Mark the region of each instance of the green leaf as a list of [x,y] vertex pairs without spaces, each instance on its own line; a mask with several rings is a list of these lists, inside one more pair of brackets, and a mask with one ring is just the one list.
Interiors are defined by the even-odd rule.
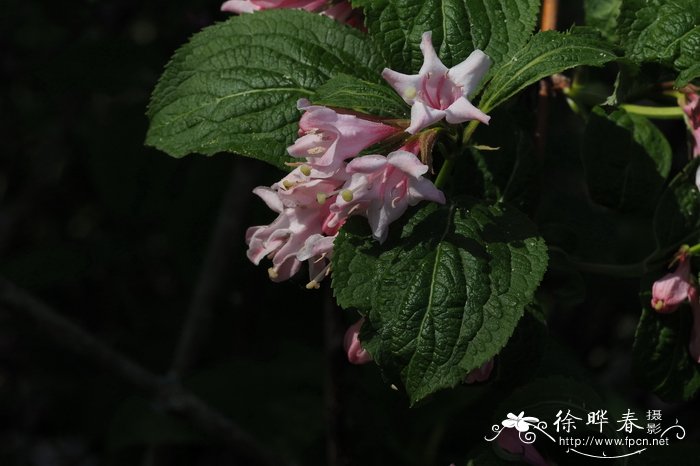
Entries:
[[372,335],[367,348],[390,380],[401,381],[413,403],[438,390],[456,385],[470,372],[498,354],[511,336],[545,271],[547,262],[546,246],[529,219],[515,209],[505,206],[489,206],[471,201],[457,201],[447,205],[429,204],[403,217],[401,223],[392,225],[389,239],[381,246],[353,221],[343,228],[335,242],[333,262],[333,286],[339,305],[357,308],[367,316],[369,330],[364,330],[361,339]]
[[480,107],[483,111],[487,112],[505,101],[529,85],[543,78],[570,68],[583,65],[600,66],[616,58],[610,45],[605,41],[596,37],[588,32],[575,30],[565,33],[561,33],[554,31],[539,32],[509,60],[494,70],[492,80],[487,86],[481,99]]
[[330,78],[342,73],[351,74],[365,80],[379,82],[382,65],[379,55],[361,33],[323,16],[292,10],[270,10],[239,16],[205,29],[175,53],[153,93],[148,112],[151,124],[145,142],[177,158],[194,152],[210,155],[224,150],[260,159],[282,168],[289,159],[285,149],[296,138],[300,113],[296,107],[297,99],[313,97],[315,90]]
[[315,94],[311,99],[314,104],[351,109],[363,113],[374,115],[392,117],[406,117],[410,108],[398,95],[395,91],[386,84],[382,85],[369,82],[347,75],[342,74],[332,78],[317,89]]
[[617,42],[617,21],[623,0],[585,0],[584,3],[586,25],[593,27],[600,31],[603,36],[612,42]]
[[671,182],[659,200],[654,217],[654,229],[657,245],[657,249],[661,250],[669,248],[674,249],[684,242],[697,242],[700,238],[700,192],[695,183],[696,172],[700,163],[700,159],[693,159]]
[[700,57],[700,3],[696,0],[623,0],[620,17],[620,38],[628,58],[641,62],[654,61],[671,66],[681,73],[676,83],[679,86],[686,84],[688,80],[698,77]]
[[609,115],[599,108],[595,108],[588,120],[584,134],[582,148],[582,156],[586,179],[591,197],[598,203],[619,211],[628,212],[646,213],[653,205],[663,186],[671,168],[672,152],[670,145],[661,131],[645,117],[628,113],[621,109]]
[[643,291],[640,295],[644,307],[636,332],[633,350],[633,371],[637,379],[646,387],[667,401],[689,400],[697,394],[700,389],[700,365],[693,361],[688,352],[689,335],[692,324],[692,316],[689,306],[684,305],[671,314],[660,314],[651,309],[651,285],[654,279],[660,278],[665,271],[659,270],[657,275],[647,277]]
[[401,72],[414,73],[421,67],[423,58],[419,48],[422,34],[427,31],[432,31],[433,43],[440,57],[447,66],[452,66],[462,61],[475,49],[481,49],[497,64],[514,54],[522,47],[535,29],[540,4],[540,0],[488,0],[369,0],[352,3],[356,6],[364,8],[368,31],[383,52],[389,67]]

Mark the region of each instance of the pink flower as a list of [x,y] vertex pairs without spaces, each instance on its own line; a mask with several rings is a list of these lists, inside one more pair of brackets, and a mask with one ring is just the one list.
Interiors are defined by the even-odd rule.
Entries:
[[289,8],[304,9],[308,11],[316,11],[323,7],[327,4],[327,0],[239,0],[228,0],[222,4],[221,11],[235,13],[248,13],[260,10],[279,8]]
[[300,120],[300,136],[288,150],[291,155],[298,158],[305,158],[312,167],[318,170],[331,173],[343,167],[342,161],[359,154],[359,152],[372,145],[399,131],[397,128],[380,123],[362,119],[350,114],[340,114],[330,108],[310,105],[307,99],[299,99],[298,108],[305,111]]
[[[249,246],[247,256],[257,266],[265,256],[272,259],[273,267],[267,270],[272,281],[282,281],[288,279],[298,271],[303,260],[298,257],[300,252],[309,250],[304,248],[311,237],[325,233],[335,235],[338,231],[325,229],[325,220],[330,214],[328,206],[318,204],[317,194],[334,190],[338,183],[333,180],[320,179],[298,184],[285,189],[283,185],[274,189],[262,187],[255,188],[253,192],[263,199],[270,209],[278,213],[278,217],[270,225],[250,227],[246,233],[246,242]],[[308,253],[301,256],[309,259]]]
[[345,1],[331,2],[327,0],[228,0],[222,4],[221,11],[242,14],[261,10],[281,8],[294,9],[303,9],[312,12],[317,12],[334,19],[339,22],[348,24],[350,26],[362,28],[363,17],[360,11],[352,9],[349,1]]
[[411,106],[411,125],[405,130],[412,134],[444,118],[448,123],[455,124],[471,120],[478,120],[488,125],[490,118],[468,101],[468,96],[475,90],[490,66],[490,58],[480,50],[475,50],[461,63],[449,69],[439,59],[432,45],[431,32],[425,32],[422,37],[421,48],[424,58],[423,64],[417,75],[407,75],[385,68],[382,75],[404,100]]
[[303,246],[297,254],[296,258],[300,261],[308,261],[309,265],[309,274],[310,280],[306,287],[308,289],[318,289],[322,280],[330,273],[330,260],[332,256],[333,246],[333,242],[338,233],[331,236],[326,236],[319,234],[314,234],[308,237]]
[[358,336],[361,328],[364,322],[364,318],[362,318],[347,329],[344,338],[344,348],[347,354],[349,362],[352,364],[359,365],[365,364],[372,361],[372,357],[362,346]]
[[536,466],[547,466],[549,465],[533,445],[524,443],[520,440],[518,430],[511,428],[504,429],[498,437],[497,442],[498,446],[507,452],[514,455],[520,456],[525,463]]
[[[429,200],[441,203],[445,202],[444,194],[434,186],[432,182],[422,176],[429,169],[413,153],[402,151],[394,151],[386,157],[379,155],[371,155],[355,158],[347,166],[347,171],[352,177],[343,187],[334,204],[330,209],[337,219],[344,219],[354,213],[367,215],[374,238],[382,242],[386,239],[388,232],[388,225],[402,215],[410,205],[415,205],[422,200]],[[330,220],[330,225],[334,224],[335,220]]]
[[483,382],[489,379],[493,369],[494,365],[494,359],[492,358],[480,367],[473,370],[468,374],[465,380],[465,384],[471,384],[477,382]]
[[[686,93],[686,104],[682,107],[686,115],[686,119],[688,126],[692,133],[693,139],[693,156],[696,157],[700,156],[700,96],[695,93]],[[698,183],[699,187],[700,190],[700,183]]]
[[679,254],[679,264],[674,272],[667,274],[653,284],[651,305],[653,309],[660,313],[668,313],[672,312],[684,301],[688,298],[692,285],[690,281],[690,262],[683,254]]

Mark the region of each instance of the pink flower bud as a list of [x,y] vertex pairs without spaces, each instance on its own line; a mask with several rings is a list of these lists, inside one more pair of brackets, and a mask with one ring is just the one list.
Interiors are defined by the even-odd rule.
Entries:
[[693,137],[693,156],[696,157],[700,156],[700,96],[695,93],[688,93],[686,96],[686,104],[682,106],[683,109],[686,116],[686,120]]
[[489,379],[493,369],[494,365],[494,359],[492,358],[480,367],[473,370],[468,374],[465,380],[465,384],[471,384],[477,382],[483,382]]
[[372,357],[362,346],[358,336],[361,328],[364,322],[364,318],[360,318],[356,323],[349,327],[345,334],[344,341],[344,348],[347,354],[349,362],[352,364],[359,365],[365,364],[372,361]]
[[651,305],[653,309],[660,313],[668,313],[672,312],[684,301],[688,298],[689,292],[692,287],[690,280],[690,261],[683,256],[679,256],[679,264],[674,272],[667,274],[663,277],[655,282],[652,287],[652,296]]

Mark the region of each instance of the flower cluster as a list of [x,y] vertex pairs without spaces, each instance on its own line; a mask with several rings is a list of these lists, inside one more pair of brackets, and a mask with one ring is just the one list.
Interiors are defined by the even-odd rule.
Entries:
[[[287,149],[290,155],[301,160],[293,164],[294,170],[270,187],[258,187],[254,191],[278,216],[271,224],[251,227],[246,232],[249,259],[257,265],[266,257],[273,262],[267,273],[273,281],[286,280],[298,272],[303,262],[308,260],[310,279],[306,288],[318,288],[320,282],[329,273],[334,239],[349,216],[360,215],[367,218],[374,238],[382,243],[387,238],[389,224],[397,219],[411,206],[423,200],[445,203],[444,194],[423,175],[430,169],[416,155],[430,161],[430,151],[440,129],[428,128],[444,119],[453,125],[475,119],[487,124],[490,117],[471,104],[467,98],[476,88],[490,66],[490,59],[477,49],[463,62],[449,69],[439,59],[432,45],[430,31],[423,35],[421,46],[425,61],[417,75],[405,75],[386,68],[381,74],[411,107],[411,123],[389,122],[380,118],[313,105],[303,98],[298,103],[298,108],[304,112],[299,123],[299,138]],[[249,0],[225,2],[222,9],[239,13],[274,7],[303,8],[314,12],[329,6],[328,2],[273,1]],[[361,346],[358,336],[362,319],[347,330],[345,348],[351,363],[358,364],[369,362],[372,358]],[[469,375],[468,383],[484,381],[489,378],[493,365],[491,361]],[[397,148],[386,155],[374,154],[360,156],[361,152],[380,142],[386,147]]]
[[694,361],[700,363],[700,295],[691,275],[689,246],[683,246],[673,260],[678,263],[674,271],[665,275],[654,283],[652,287],[652,294],[651,305],[654,310],[663,314],[674,312],[685,300],[689,302],[693,315],[693,325],[690,336],[689,351]]
[[329,108],[311,105],[303,99],[298,102],[299,109],[305,111],[300,121],[300,136],[287,151],[295,158],[303,159],[292,172],[270,187],[258,187],[254,191],[278,216],[270,225],[250,227],[246,234],[249,259],[257,265],[265,257],[271,258],[273,266],[268,270],[270,278],[275,281],[287,280],[299,270],[303,261],[309,261],[310,275],[309,288],[317,288],[320,282],[328,273],[334,237],[350,215],[362,215],[368,218],[374,238],[383,243],[388,233],[388,225],[402,215],[409,206],[424,200],[445,203],[444,195],[424,175],[428,169],[413,153],[400,149],[386,155],[369,155],[357,157],[361,151],[391,136],[401,132],[399,128],[353,115],[339,113]]

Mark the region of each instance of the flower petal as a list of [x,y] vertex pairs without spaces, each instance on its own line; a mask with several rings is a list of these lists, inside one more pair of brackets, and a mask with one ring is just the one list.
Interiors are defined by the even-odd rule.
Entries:
[[260,10],[260,7],[256,5],[250,0],[228,0],[222,4],[220,10],[223,12],[228,12],[241,14],[242,13],[248,13]]
[[485,124],[489,123],[491,117],[484,113],[472,104],[464,97],[461,97],[456,100],[444,111],[446,115],[446,121],[453,124],[466,122],[472,120],[477,120]]
[[440,120],[445,117],[446,111],[435,109],[421,102],[415,101],[411,109],[411,124],[405,131],[411,134],[415,134],[422,129]]
[[428,171],[428,166],[423,164],[413,153],[399,150],[390,153],[387,157],[387,162],[403,171],[405,173],[415,178],[419,178]]
[[253,193],[260,197],[266,204],[270,209],[280,214],[284,208],[283,203],[276,191],[266,187],[260,186],[253,189]]
[[423,32],[420,48],[423,54],[424,58],[423,64],[419,72],[420,77],[426,77],[428,73],[439,74],[444,74],[448,72],[448,69],[440,60],[432,44],[432,35],[431,31]]
[[489,69],[491,64],[491,60],[483,51],[476,49],[463,62],[451,68],[448,72],[448,77],[456,84],[462,86],[463,96],[467,97],[476,90],[477,86]]
[[391,85],[407,104],[412,105],[416,96],[421,83],[421,77],[418,75],[408,75],[397,72],[386,67],[382,72],[382,77]]

